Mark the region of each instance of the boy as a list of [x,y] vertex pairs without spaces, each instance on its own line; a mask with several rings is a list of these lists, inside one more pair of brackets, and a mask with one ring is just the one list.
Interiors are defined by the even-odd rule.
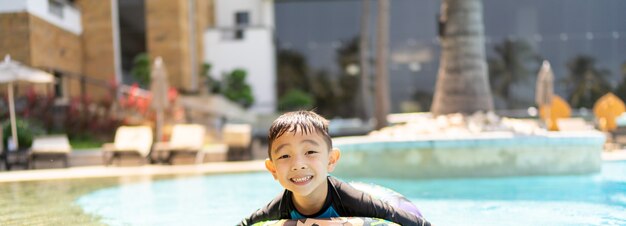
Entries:
[[332,147],[332,142],[328,132],[328,121],[315,113],[310,111],[297,111],[284,114],[275,120],[269,130],[269,141],[268,154],[269,158],[265,162],[266,168],[286,190],[263,208],[258,210],[238,225],[251,225],[260,221],[284,219],[319,218],[342,217],[372,217],[384,219],[404,225],[431,225],[427,221],[412,214],[395,208],[362,192],[335,178],[327,175],[333,171],[340,157],[340,150]]

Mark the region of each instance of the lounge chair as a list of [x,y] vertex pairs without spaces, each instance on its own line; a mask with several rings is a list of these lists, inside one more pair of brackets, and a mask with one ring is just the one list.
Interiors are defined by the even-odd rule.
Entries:
[[176,155],[185,154],[189,155],[190,154],[196,155],[197,159],[204,146],[204,141],[206,130],[204,126],[197,124],[175,124],[172,129],[171,138],[169,142],[157,142],[154,146],[154,153],[158,156],[166,155],[165,159],[159,159],[171,165],[173,159]]
[[145,126],[122,126],[117,129],[115,136],[114,143],[108,143],[103,145],[103,158],[105,165],[110,165],[117,158],[120,162],[123,155],[139,155],[142,159],[147,160],[152,146],[153,138],[152,128]]
[[586,122],[583,118],[559,118],[556,123],[559,130],[560,131],[587,131],[594,130],[594,127]]
[[252,158],[251,148],[252,134],[252,129],[251,125],[247,124],[226,124],[223,129],[223,142],[228,145],[228,160],[248,160]]
[[64,167],[68,167],[68,156],[72,150],[67,135],[52,135],[50,136],[46,136],[38,137],[34,138],[31,148],[31,152],[29,158],[29,164],[30,168],[35,168],[35,164],[38,159],[61,159],[64,163]]

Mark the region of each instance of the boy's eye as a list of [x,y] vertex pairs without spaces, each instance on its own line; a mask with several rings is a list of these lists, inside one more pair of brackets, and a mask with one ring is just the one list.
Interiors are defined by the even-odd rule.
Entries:
[[306,154],[314,154],[319,152],[311,150],[309,151],[307,151]]
[[282,159],[289,158],[289,155],[282,155],[278,157],[278,159]]

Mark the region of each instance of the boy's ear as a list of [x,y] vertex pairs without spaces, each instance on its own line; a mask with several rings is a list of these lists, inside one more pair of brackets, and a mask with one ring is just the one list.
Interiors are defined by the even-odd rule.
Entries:
[[276,169],[272,161],[268,158],[265,161],[265,166],[267,170],[271,173],[275,180],[277,179],[276,170]]
[[337,148],[332,148],[329,154],[329,161],[328,168],[328,172],[332,172],[340,158],[341,154],[339,149]]

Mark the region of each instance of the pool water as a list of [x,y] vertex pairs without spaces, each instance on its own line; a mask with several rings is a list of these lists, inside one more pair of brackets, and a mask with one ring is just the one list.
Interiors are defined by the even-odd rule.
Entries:
[[[626,162],[604,162],[601,174],[596,175],[465,179],[411,180],[361,178],[341,178],[347,181],[360,181],[374,183],[391,188],[403,194],[416,204],[427,219],[437,225],[626,225]],[[183,177],[156,181],[149,178],[145,180],[97,190],[82,196],[75,201],[86,213],[99,217],[100,222],[111,225],[234,225],[253,211],[263,206],[281,192],[281,188],[268,173],[252,173],[187,177]]]

